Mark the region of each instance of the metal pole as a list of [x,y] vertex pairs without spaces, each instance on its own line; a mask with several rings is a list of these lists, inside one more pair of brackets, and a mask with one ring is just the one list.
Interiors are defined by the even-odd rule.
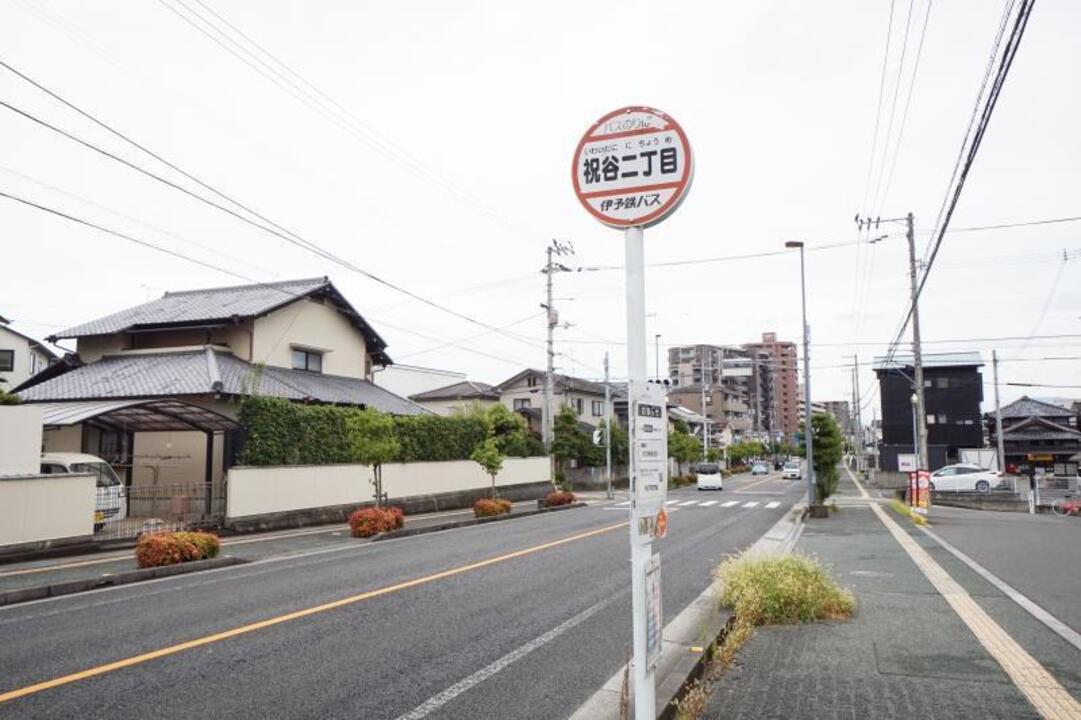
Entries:
[[809,354],[809,326],[807,322],[806,303],[804,248],[801,243],[800,248],[801,292],[803,330],[805,403],[805,425],[804,432],[807,460],[807,498],[808,506],[815,505],[815,477],[813,451],[813,446],[811,390],[811,380]]
[[918,431],[917,418],[917,403],[913,402],[912,407],[913,433],[913,448],[916,459],[916,466],[917,470],[920,469],[920,451],[917,436]]
[[858,355],[854,355],[855,380],[856,396],[855,418],[856,426],[856,436],[858,444],[857,465],[857,471],[861,471],[866,469],[865,447],[866,444],[862,421],[861,392],[859,377],[859,370]]
[[655,334],[655,380],[660,381],[659,368],[659,339],[661,336],[661,334]]
[[[647,665],[647,638],[645,573],[646,563],[651,555],[651,543],[648,537],[641,537],[635,518],[636,509],[633,502],[630,509],[630,527],[632,582],[633,646],[634,651],[633,676],[635,720],[655,720],[655,700],[654,673]],[[647,377],[646,360],[645,296],[643,232],[639,226],[625,229],[628,386],[628,401],[632,404],[640,389],[645,387]],[[632,486],[632,499],[638,478],[633,445],[636,435],[636,420],[633,408],[629,404],[630,436],[632,447],[629,470]]]
[[918,307],[918,287],[914,232],[914,217],[911,212],[906,215],[907,225],[907,236],[909,253],[912,314],[913,354],[915,390],[917,398],[916,408],[917,412],[917,421],[918,457],[920,464],[917,469],[930,470],[930,460],[928,452],[923,370],[920,325]]
[[703,426],[703,451],[708,452],[708,416],[706,406],[706,395],[707,359],[709,350],[703,346],[700,346],[702,354],[700,391],[701,389],[701,413],[705,420]]
[[604,361],[605,383],[605,430],[606,480],[606,498],[611,499],[614,497],[612,483],[611,442],[611,403],[609,379],[609,354],[606,350]]
[[992,351],[995,404],[995,431],[997,448],[998,464],[998,470],[1005,477],[1006,466],[1005,462],[1004,443],[1001,418],[1001,412],[999,391],[997,350]]

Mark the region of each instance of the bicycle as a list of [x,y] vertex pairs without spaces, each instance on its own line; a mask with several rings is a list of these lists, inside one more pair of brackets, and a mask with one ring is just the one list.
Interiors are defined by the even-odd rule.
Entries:
[[1081,515],[1081,498],[1076,498],[1072,494],[1065,497],[1054,500],[1051,506],[1053,512],[1057,515],[1063,517],[1071,515]]

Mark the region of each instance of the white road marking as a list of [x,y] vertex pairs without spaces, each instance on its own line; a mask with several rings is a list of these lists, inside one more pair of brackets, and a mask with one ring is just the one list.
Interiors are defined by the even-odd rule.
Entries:
[[609,599],[597,603],[552,629],[507,654],[429,699],[408,713],[400,716],[397,720],[419,720],[438,710],[458,696],[474,687],[507,667],[514,662],[542,646],[591,617],[613,601]]
[[675,500],[667,500],[666,503],[666,505],[673,505],[677,503],[679,501]]
[[709,500],[711,501],[707,501],[700,503],[700,506],[704,507],[708,507],[713,505],[720,501],[713,500]]
[[626,501],[617,504],[617,507],[625,507],[630,505],[630,501]]
[[775,501],[767,503],[764,507],[767,509],[772,509],[777,507],[781,504],[779,503],[781,502]]
[[761,504],[757,501],[752,501],[750,502],[745,503],[741,506],[744,508],[753,508]]
[[729,502],[725,502],[720,506],[725,508],[734,506],[739,504],[739,501],[727,501]]
[[695,505],[699,502],[696,500],[688,500],[678,504],[682,507],[683,506]]

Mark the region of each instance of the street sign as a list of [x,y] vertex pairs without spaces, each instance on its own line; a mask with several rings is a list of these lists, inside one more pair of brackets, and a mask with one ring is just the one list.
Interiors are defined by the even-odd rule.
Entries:
[[575,192],[585,209],[601,222],[612,227],[648,227],[661,221],[681,204],[693,178],[693,158],[690,144],[683,130],[674,119],[660,111],[648,107],[630,106],[608,113],[591,126],[579,143],[574,156],[572,174]]
[[641,539],[647,543],[655,536],[657,515],[664,508],[667,494],[668,467],[666,390],[662,385],[650,383],[635,385],[632,390],[632,414],[631,433],[634,453],[631,482],[633,521],[637,523]]
[[897,454],[898,472],[915,472],[917,469],[917,456],[914,454]]

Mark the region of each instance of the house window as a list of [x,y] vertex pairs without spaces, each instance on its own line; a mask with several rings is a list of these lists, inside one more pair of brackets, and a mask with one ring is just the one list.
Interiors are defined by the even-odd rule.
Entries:
[[599,400],[593,400],[591,403],[592,415],[595,417],[599,417],[603,416],[604,412],[604,405],[603,401]]
[[527,378],[527,387],[535,387],[537,384],[537,377],[533,376],[531,376]]
[[577,414],[581,415],[584,410],[584,400],[581,398],[577,398],[572,401],[572,404]]
[[940,377],[935,379],[936,388],[941,389],[947,389],[949,386],[949,378],[945,377]]
[[14,371],[14,349],[5,349],[0,351],[0,371]]
[[293,369],[302,370],[319,373],[322,371],[322,353],[313,351],[301,350],[294,349],[292,352],[292,359]]
[[528,398],[518,398],[513,400],[513,409],[517,411],[517,410],[528,409],[531,407],[531,400]]

